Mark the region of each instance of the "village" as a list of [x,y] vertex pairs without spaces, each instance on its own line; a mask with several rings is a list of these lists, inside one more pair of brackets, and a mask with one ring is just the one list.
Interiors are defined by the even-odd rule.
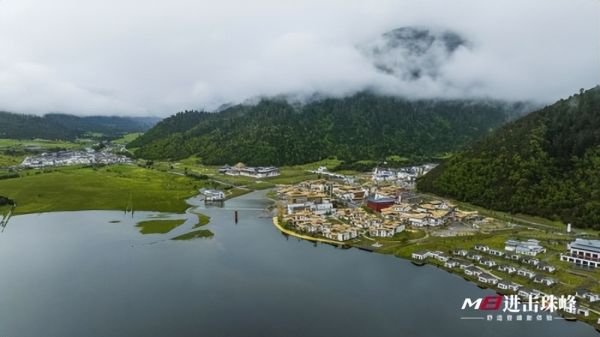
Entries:
[[[483,244],[476,244],[469,249],[455,249],[450,252],[427,250],[413,252],[411,256],[416,265],[421,265],[428,262],[443,268],[449,271],[461,274],[468,280],[474,281],[482,287],[494,288],[499,294],[517,294],[524,302],[546,298],[558,299],[561,295],[572,303],[563,309],[563,314],[567,319],[588,318],[592,312],[598,316],[600,308],[600,294],[591,291],[581,286],[574,288],[574,294],[565,295],[566,284],[556,276],[559,267],[544,261],[548,259],[547,249],[537,239],[529,239],[525,241],[510,239],[505,241],[503,248],[493,248]],[[561,260],[573,263],[575,267],[595,267],[599,261],[600,251],[600,240],[576,239],[567,245],[567,249],[564,254],[560,254]],[[558,290],[557,294],[552,290]]]
[[59,166],[82,165],[95,165],[99,164],[103,165],[118,164],[130,164],[134,162],[128,157],[114,152],[109,148],[105,148],[99,151],[89,148],[83,150],[65,150],[54,152],[48,152],[26,157],[20,165],[21,168],[39,168]]
[[[447,224],[459,224],[464,227],[465,223],[476,224],[486,220],[475,212],[462,211],[446,200],[425,198],[414,192],[414,183],[417,177],[431,169],[433,164],[396,170],[376,168],[367,178],[363,177],[353,178],[337,174],[331,174],[324,168],[314,171],[331,179],[308,180],[292,186],[283,186],[278,189],[278,196],[281,202],[282,214],[282,222],[287,226],[301,232],[342,242],[362,236],[373,238],[390,238],[410,228],[442,228]],[[373,247],[377,247],[376,241]]]
[[[575,303],[562,313],[569,319],[591,319],[600,315],[600,294],[589,290],[581,284],[575,285],[568,281],[568,273],[558,269],[567,264],[576,276],[583,267],[581,275],[600,266],[600,241],[574,237],[569,225],[566,232],[555,234],[560,240],[554,242],[550,252],[542,241],[532,238],[520,240],[509,236],[504,241],[493,246],[481,243],[475,243],[460,247],[445,246],[441,249],[413,250],[421,244],[436,239],[470,237],[463,242],[470,242],[483,233],[520,233],[515,224],[484,216],[475,211],[463,210],[448,200],[417,193],[414,188],[416,178],[434,166],[429,165],[421,167],[392,170],[376,168],[368,175],[349,177],[328,172],[323,168],[314,172],[322,173],[323,179],[305,181],[291,186],[280,186],[277,191],[280,214],[276,220],[289,233],[296,233],[303,238],[314,238],[322,242],[336,243],[376,251],[385,244],[392,242],[403,242],[410,252],[408,256],[416,265],[432,264],[458,274],[482,287],[495,289],[499,293],[516,295],[526,299],[552,295],[558,297],[553,291],[572,291],[571,300]],[[424,233],[425,237],[406,241],[407,233]],[[588,283],[598,289],[597,281]]]

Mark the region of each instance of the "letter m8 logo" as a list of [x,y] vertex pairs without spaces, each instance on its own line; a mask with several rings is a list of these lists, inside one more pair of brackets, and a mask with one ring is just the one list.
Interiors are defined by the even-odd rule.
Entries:
[[480,310],[498,310],[502,304],[503,297],[498,295],[496,296],[487,296],[483,298],[479,298],[475,300],[471,300],[470,298],[466,298],[461,309],[465,310],[467,308],[472,308]]
[[498,310],[502,304],[503,298],[502,296],[487,296],[483,298],[483,300],[480,306],[479,305],[479,310]]

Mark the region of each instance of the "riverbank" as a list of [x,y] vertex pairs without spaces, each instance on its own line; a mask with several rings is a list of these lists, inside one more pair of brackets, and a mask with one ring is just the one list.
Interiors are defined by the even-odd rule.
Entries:
[[[442,236],[433,231],[427,230],[428,235],[418,239],[380,238],[360,237],[336,244],[399,257],[419,265],[430,264],[465,279],[483,289],[490,289],[498,293],[506,293],[493,283],[480,281],[479,273],[469,276],[463,269],[456,266],[447,267],[444,262],[451,257],[451,252],[461,250],[481,255],[481,263],[471,258],[468,262],[486,275],[492,275],[498,280],[508,281],[518,284],[520,288],[536,290],[556,297],[574,295],[579,288],[586,288],[589,292],[600,293],[600,270],[581,270],[566,262],[560,260],[560,254],[564,253],[568,243],[574,240],[573,236],[553,228],[528,227],[519,225],[510,225],[501,228],[473,231],[468,235]],[[536,266],[524,261],[516,261],[501,257],[476,251],[477,246],[484,246],[495,251],[504,251],[507,240],[519,240],[526,241],[531,239],[539,240],[547,250],[537,255]],[[590,316],[576,315],[577,319],[597,328],[600,309],[597,303],[591,303],[581,300],[582,307],[589,307]],[[439,260],[432,258],[413,260],[413,254],[420,251],[443,252],[444,258]],[[316,237],[300,234],[291,229],[286,229],[286,234],[313,241],[318,241]],[[514,272],[518,269],[532,271],[536,276],[528,276]],[[512,272],[508,272],[504,269],[494,268],[500,265],[508,265],[516,269]],[[536,268],[537,262],[552,267],[552,270]],[[483,260],[492,262],[489,268],[483,268]],[[552,281],[549,285],[538,279],[543,277]],[[279,229],[278,219],[273,219]]]
[[[190,203],[199,205],[197,210],[211,216],[211,223],[206,228],[214,232],[214,238],[200,237],[191,241],[170,240],[191,228],[191,221],[166,234],[141,235],[135,225],[151,214],[114,212],[48,213],[15,217],[8,230],[0,235],[5,306],[0,309],[4,323],[0,329],[2,336],[96,337],[113,336],[196,336],[199,331],[211,336],[305,336],[390,337],[398,335],[398,326],[405,327],[419,336],[450,336],[478,337],[482,331],[494,331],[498,337],[506,337],[518,335],[556,337],[564,336],[597,337],[594,329],[577,322],[509,322],[463,321],[460,307],[465,297],[477,298],[492,294],[466,283],[463,279],[428,266],[418,268],[405,261],[351,249],[332,249],[329,244],[314,244],[282,236],[272,224],[272,216],[264,218],[261,211],[272,203],[264,198],[264,190],[226,201],[226,207],[206,207],[197,196]],[[238,224],[233,219],[233,209],[240,209]],[[48,276],[48,266],[61,271]],[[148,325],[149,319],[160,324]],[[276,325],[271,319],[277,317]]]
[[292,236],[309,241],[316,242],[331,244],[338,246],[345,246],[346,244],[342,242],[332,240],[324,238],[319,238],[300,234],[291,230],[289,230],[283,227],[279,222],[279,221],[278,217],[273,217],[272,221],[275,227],[280,231],[285,234]]

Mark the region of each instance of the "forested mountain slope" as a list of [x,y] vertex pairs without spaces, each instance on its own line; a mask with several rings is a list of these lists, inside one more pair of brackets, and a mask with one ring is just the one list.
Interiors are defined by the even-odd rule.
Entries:
[[560,219],[578,226],[600,228],[600,86],[559,101],[508,124],[436,168],[418,182],[418,189],[470,202],[493,209],[524,213]]
[[154,126],[160,119],[152,117],[130,117],[108,116],[90,116],[82,117],[73,115],[61,114],[47,114],[43,116],[38,116],[5,112],[0,112],[0,138],[23,139],[28,139],[33,138],[71,140],[87,133],[100,133],[106,136],[118,136],[125,133],[134,132],[142,132],[147,130]]
[[493,129],[524,112],[526,104],[495,101],[452,100],[410,100],[394,97],[384,97],[366,93],[361,93],[353,96],[339,99],[330,98],[303,104],[292,104],[282,99],[264,99],[255,105],[237,105],[217,113],[195,112],[180,113],[164,120],[133,143],[130,147],[138,147],[137,156],[150,159],[178,159],[197,154],[206,164],[220,164],[242,162],[252,165],[285,165],[312,162],[329,157],[335,157],[348,162],[363,160],[381,160],[391,155],[410,157],[430,157],[459,149],[466,144],[487,134]]

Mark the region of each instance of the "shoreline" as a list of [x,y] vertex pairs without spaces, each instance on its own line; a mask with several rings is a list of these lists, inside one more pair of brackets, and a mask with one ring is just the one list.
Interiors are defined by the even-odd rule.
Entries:
[[[391,255],[412,263],[417,267],[428,265],[450,274],[463,278],[465,281],[485,290],[485,289],[493,291],[497,294],[501,295],[516,294],[516,293],[502,290],[479,281],[475,278],[471,277],[455,272],[455,270],[447,268],[440,264],[427,261],[421,261],[417,264],[415,260],[411,258],[393,254],[390,254],[375,249],[368,251],[384,255]],[[327,239],[318,238],[300,234],[284,228],[280,225],[277,217],[273,217],[273,223],[275,227],[283,233],[305,240],[313,242],[321,242],[341,246],[362,249],[360,246],[348,243],[339,242]],[[570,314],[563,312],[556,312],[556,315],[570,321],[578,321],[588,325],[600,332],[600,326],[593,321],[577,315],[573,318]],[[477,267],[478,269],[491,274],[490,270],[481,267]],[[599,312],[590,308],[590,311],[597,313]]]
[[275,227],[281,232],[285,234],[305,240],[314,242],[318,242],[336,245],[337,246],[352,246],[338,241],[323,238],[319,238],[300,234],[294,231],[286,229],[279,223],[278,217],[272,217],[272,221]]

